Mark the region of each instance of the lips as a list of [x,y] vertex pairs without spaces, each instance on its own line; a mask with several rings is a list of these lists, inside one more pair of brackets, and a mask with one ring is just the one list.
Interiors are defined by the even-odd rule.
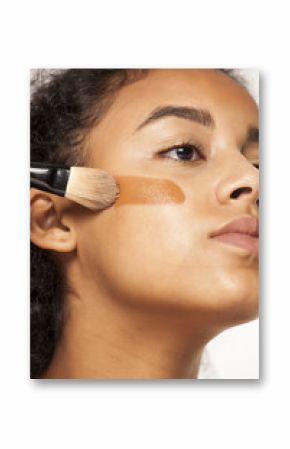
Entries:
[[258,255],[259,251],[259,219],[252,217],[247,217],[243,216],[228,223],[222,227],[217,230],[212,232],[209,237],[216,240],[232,245],[241,247],[257,255]]

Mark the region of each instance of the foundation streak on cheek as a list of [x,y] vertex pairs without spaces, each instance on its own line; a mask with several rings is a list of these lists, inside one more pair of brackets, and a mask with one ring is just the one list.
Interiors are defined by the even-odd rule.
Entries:
[[128,204],[177,204],[185,202],[185,195],[178,185],[171,180],[147,177],[129,176],[118,176],[114,175],[114,177],[118,183],[120,192],[119,196],[114,204],[117,207]]

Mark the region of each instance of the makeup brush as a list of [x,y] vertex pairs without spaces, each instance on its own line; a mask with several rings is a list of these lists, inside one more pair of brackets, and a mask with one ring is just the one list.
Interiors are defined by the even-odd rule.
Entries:
[[118,184],[111,174],[102,169],[74,166],[71,167],[65,166],[60,167],[55,165],[32,162],[30,169],[30,187],[49,192],[66,198],[94,211],[98,211],[106,208],[112,205],[116,199],[119,193]]

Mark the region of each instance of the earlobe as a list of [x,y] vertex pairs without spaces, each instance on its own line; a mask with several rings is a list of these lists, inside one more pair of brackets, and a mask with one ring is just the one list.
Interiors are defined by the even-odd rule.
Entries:
[[31,214],[30,221],[30,231],[31,241],[40,248],[52,250],[58,252],[73,252],[76,248],[76,234],[73,226],[66,223],[63,204],[65,200],[45,192],[41,192],[35,189],[31,189],[31,197],[30,210]]

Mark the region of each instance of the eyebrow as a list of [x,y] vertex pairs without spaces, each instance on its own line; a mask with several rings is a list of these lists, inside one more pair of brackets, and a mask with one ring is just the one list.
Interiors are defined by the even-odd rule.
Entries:
[[214,128],[215,124],[213,117],[209,111],[185,106],[181,106],[167,105],[169,106],[159,107],[152,111],[148,118],[140,124],[134,132],[134,133],[138,131],[145,126],[152,122],[163,118],[172,116],[192,121],[200,124],[207,127]]

